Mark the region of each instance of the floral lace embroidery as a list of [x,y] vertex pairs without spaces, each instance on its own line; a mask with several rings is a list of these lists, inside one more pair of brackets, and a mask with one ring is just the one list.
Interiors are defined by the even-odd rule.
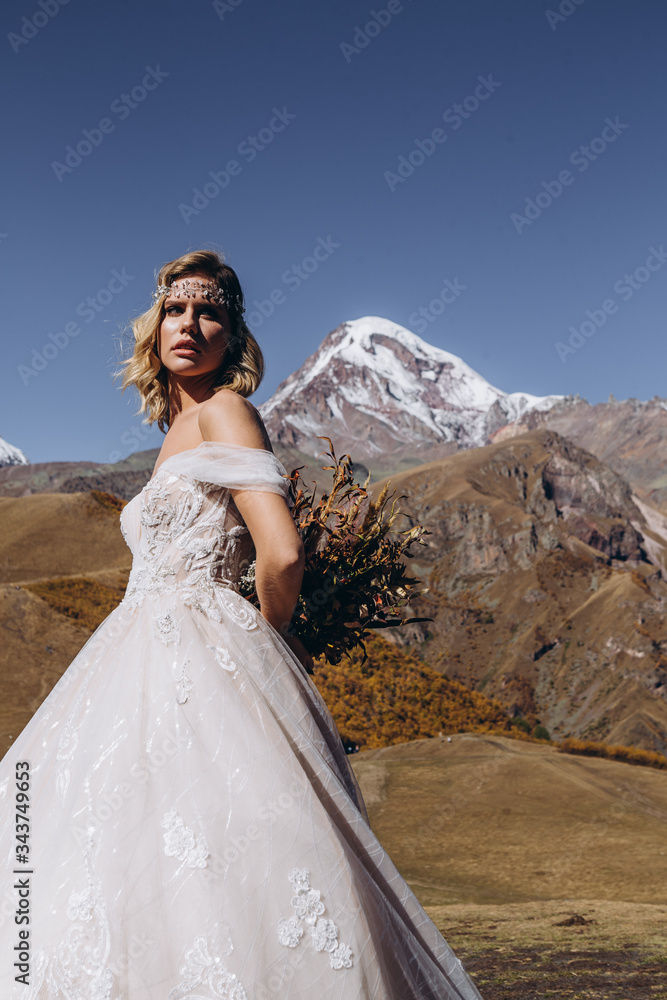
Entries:
[[232,660],[228,650],[226,648],[209,645],[207,648],[213,650],[216,661],[220,667],[227,671],[232,672],[237,669],[236,663]]
[[[176,699],[178,704],[185,704],[188,700],[190,692],[194,686],[193,682],[186,673],[186,668],[189,664],[189,659],[181,667],[180,671],[175,678],[176,684]],[[176,660],[173,667],[176,669],[178,665]]]
[[180,627],[172,609],[155,613],[153,620],[156,634],[165,645],[172,643],[177,644],[180,640]]
[[[124,537],[132,549],[131,512],[135,503],[139,506],[140,537],[135,546],[133,566],[124,600],[125,605],[136,607],[149,595],[177,594],[183,603],[220,622],[224,612],[240,627],[248,631],[257,628],[257,610],[238,594],[238,582],[241,572],[253,550],[252,541],[246,524],[235,523],[239,516],[233,509],[230,490],[216,485],[187,479],[164,470],[158,473],[124,509],[121,516]],[[161,640],[167,644],[176,640],[168,622],[156,621],[156,629]]]
[[165,844],[165,854],[170,857],[175,857],[188,867],[195,868],[206,868],[209,853],[203,843],[197,842],[194,832],[184,825],[182,818],[178,816],[177,811],[173,809],[164,815],[161,825],[167,831],[163,836]]
[[70,766],[73,760],[78,744],[78,731],[72,728],[72,719],[70,718],[58,742],[56,773],[56,789],[61,799],[64,799],[70,784]]
[[349,968],[353,965],[351,948],[338,940],[339,929],[333,920],[321,917],[326,909],[320,898],[321,892],[311,887],[309,869],[294,869],[288,877],[296,892],[291,901],[296,915],[280,921],[278,928],[278,940],[281,945],[292,948],[297,947],[304,932],[302,923],[305,922],[315,950],[329,952],[330,964],[333,969]]
[[84,997],[88,1000],[112,1000],[114,976],[108,964],[111,947],[111,931],[100,883],[94,876],[92,860],[94,845],[93,837],[89,835],[82,842],[87,884],[84,889],[73,889],[69,895],[66,913],[71,923],[58,947],[50,958],[43,952],[36,952],[31,989],[26,996],[30,1000],[44,1000],[48,997]]
[[[200,989],[208,987],[212,998],[219,1000],[248,1000],[247,993],[235,974],[231,973],[222,959],[211,955],[209,944],[205,937],[200,936],[195,939],[194,947],[186,951],[185,964],[179,971],[183,979],[168,995],[167,1000],[206,1000]],[[221,950],[224,955],[229,955],[233,949],[230,938]],[[191,993],[196,989],[197,993]]]
[[235,595],[233,598],[224,593],[220,598],[224,608],[235,623],[245,630],[249,631],[257,628],[257,610],[246,600]]
[[56,781],[56,790],[63,803],[71,782],[71,773],[70,769],[76,753],[79,741],[78,731],[75,727],[83,701],[86,697],[91,675],[89,674],[84,679],[81,689],[77,695],[58,742],[55,773]]

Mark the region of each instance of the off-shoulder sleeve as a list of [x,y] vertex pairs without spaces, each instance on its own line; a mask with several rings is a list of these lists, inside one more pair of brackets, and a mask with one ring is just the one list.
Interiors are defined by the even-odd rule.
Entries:
[[289,503],[289,483],[285,478],[289,473],[274,454],[266,450],[224,443],[204,441],[197,448],[180,453],[167,460],[173,468],[190,479],[226,487],[233,490],[253,490],[281,494]]

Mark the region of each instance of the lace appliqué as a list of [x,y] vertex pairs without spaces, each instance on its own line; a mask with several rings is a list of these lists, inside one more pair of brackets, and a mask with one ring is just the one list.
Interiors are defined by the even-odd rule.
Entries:
[[[212,956],[208,942],[205,937],[201,936],[195,939],[194,947],[186,952],[184,967],[179,970],[183,979],[168,995],[167,1000],[206,1000],[201,990],[207,987],[210,991],[210,996],[216,1000],[248,1000],[247,993],[235,974],[231,973],[222,958]],[[226,956],[233,950],[230,938],[222,949],[222,954]],[[196,989],[198,993],[192,993]]]
[[247,631],[257,629],[257,610],[244,598],[228,587],[219,586],[212,589],[202,587],[197,590],[190,592],[183,597],[183,603],[192,609],[197,610],[218,622],[222,621],[223,613],[227,614],[235,624]]
[[172,643],[177,644],[180,640],[180,627],[176,618],[172,610],[167,610],[156,613],[153,618],[154,627],[156,634],[165,645]]
[[[180,602],[218,622],[226,616],[246,631],[257,628],[258,611],[238,594],[238,580],[253,548],[251,536],[246,525],[237,521],[240,516],[232,503],[230,489],[172,474],[165,470],[159,472],[123,510],[121,518],[125,540],[132,543],[130,508],[133,503],[139,505],[140,537],[134,541],[132,570],[123,603],[134,608],[151,595],[177,595]],[[162,611],[164,619],[155,622],[158,636],[166,644],[177,642],[176,633]]]
[[257,616],[258,612],[250,602],[236,594],[220,593],[219,598],[224,608],[234,622],[240,627],[247,631],[257,628]]
[[292,948],[297,947],[304,932],[303,923],[305,923],[315,950],[328,952],[332,969],[350,968],[353,964],[351,948],[338,940],[339,930],[333,920],[321,917],[326,909],[320,898],[320,891],[312,888],[310,884],[310,874],[308,869],[294,869],[288,877],[294,888],[295,893],[291,902],[296,915],[280,921],[278,928],[278,940],[281,945]]
[[66,914],[71,923],[51,959],[42,951],[35,955],[33,979],[30,992],[25,996],[31,1000],[47,997],[84,997],[88,1000],[112,1000],[114,974],[108,964],[111,950],[111,929],[99,881],[94,876],[92,862],[94,842],[92,836],[88,836],[82,842],[87,882],[84,888],[72,890],[69,895]]
[[71,782],[71,767],[79,744],[79,735],[76,726],[82,703],[87,696],[87,692],[90,681],[90,674],[84,680],[82,688],[77,696],[58,742],[55,773],[57,793],[63,803]]
[[[188,700],[190,692],[194,686],[194,683],[186,673],[186,669],[190,661],[188,660],[181,666],[180,671],[175,675],[176,697],[177,703],[181,705],[185,704]],[[175,673],[178,668],[178,661],[175,661],[173,666]]]
[[164,853],[170,857],[175,857],[188,867],[195,868],[203,868],[207,866],[208,851],[202,842],[198,842],[193,831],[184,825],[182,818],[178,816],[176,809],[172,809],[164,815],[161,825],[167,831],[163,836],[165,844]]
[[213,651],[217,664],[223,669],[230,672],[234,672],[237,668],[236,663],[232,660],[228,650],[226,648],[209,645],[207,648]]
[[56,770],[56,789],[62,801],[65,796],[69,787],[71,777],[70,769],[78,744],[78,731],[72,728],[72,722],[70,718],[58,742]]

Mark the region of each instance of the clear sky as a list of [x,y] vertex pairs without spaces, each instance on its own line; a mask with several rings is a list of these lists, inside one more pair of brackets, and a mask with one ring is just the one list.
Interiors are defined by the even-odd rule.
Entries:
[[[112,460],[161,441],[135,417],[136,401],[112,382],[122,328],[149,305],[156,267],[190,248],[211,245],[223,249],[245,288],[251,323],[267,358],[267,377],[253,400],[262,403],[338,323],[365,315],[386,316],[461,357],[500,389],[579,394],[589,399],[666,396],[667,221],[665,192],[667,64],[664,55],[667,9],[661,0],[544,0],[337,0],[333,2],[254,0],[131,2],[127,0],[6,0],[2,7],[3,187],[0,246],[3,267],[0,435],[24,450],[30,460]],[[270,317],[256,310],[278,288],[283,294]]]

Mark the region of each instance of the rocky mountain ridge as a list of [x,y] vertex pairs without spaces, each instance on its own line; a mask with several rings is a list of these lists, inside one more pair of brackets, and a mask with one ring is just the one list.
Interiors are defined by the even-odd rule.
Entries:
[[412,603],[411,613],[431,616],[435,621],[393,633],[396,641],[409,643],[433,667],[503,702],[514,714],[537,715],[551,732],[666,750],[667,739],[667,522],[634,495],[626,482],[596,458],[550,430],[540,430],[442,459],[391,478],[392,487],[409,498],[404,503],[410,521],[428,525],[427,546],[413,554],[412,570],[429,583],[430,592]]
[[531,411],[491,434],[491,441],[503,441],[531,430],[546,428],[552,429],[592,453],[631,483],[637,493],[655,507],[667,513],[667,400],[656,397],[647,401],[632,399],[620,401],[611,396],[606,403],[592,404],[576,395],[557,401],[547,412]]

